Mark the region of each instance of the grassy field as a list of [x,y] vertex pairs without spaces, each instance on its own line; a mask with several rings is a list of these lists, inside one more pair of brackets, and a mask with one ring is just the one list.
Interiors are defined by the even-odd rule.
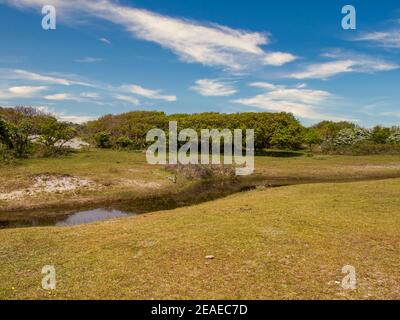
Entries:
[[[72,227],[44,227],[9,229],[0,229],[0,299],[46,298],[177,299],[400,299],[400,159],[395,156],[308,156],[292,154],[278,157],[275,153],[256,157],[256,175],[267,181],[280,181],[284,184],[310,183],[274,188],[262,188],[193,206]],[[160,166],[147,165],[144,153],[120,152],[109,150],[92,150],[54,159],[27,159],[15,166],[0,166],[0,194],[31,188],[34,178],[41,175],[66,175],[92,180],[98,189],[78,189],[71,192],[42,193],[18,199],[0,201],[0,216],[15,208],[27,209],[54,205],[59,207],[117,200],[183,190],[191,183],[180,176],[176,185],[167,178],[172,175]],[[41,270],[44,265],[55,265],[57,273],[57,289],[52,292],[41,289]],[[357,290],[343,290],[341,283],[344,276],[341,271],[346,264],[356,267]],[[215,259],[205,259],[210,254]]]
[[[0,230],[0,299],[47,298],[55,299],[72,298],[191,299],[381,299],[385,298],[400,299],[400,179],[339,184],[312,184],[251,191],[195,206],[80,226],[60,228],[55,227]],[[51,264],[57,268],[57,289],[51,292],[41,289],[41,267]],[[340,271],[345,264],[356,267],[357,290],[345,290],[340,286],[344,275]],[[206,255],[213,255],[214,259],[206,259]]]
[[[190,182],[180,176],[176,185],[167,178],[172,175],[161,167],[147,164],[145,154],[141,153],[94,149],[88,152],[81,152],[63,157],[51,159],[32,159],[22,160],[19,164],[12,166],[0,165],[0,194],[23,190],[32,186],[36,176],[45,174],[56,175],[70,175],[90,180],[96,183],[96,187],[91,189],[79,189],[69,192],[40,193],[33,196],[4,200],[0,200],[0,211],[49,207],[60,207],[109,202],[167,192],[178,192],[187,186]],[[255,162],[255,174],[264,177],[266,182],[275,181],[291,184],[302,182],[316,182],[347,181],[363,179],[376,179],[400,177],[400,160],[398,156],[365,156],[361,157],[345,156],[321,156],[307,157],[303,155],[293,157],[293,152],[289,157],[257,156]]]
[[67,204],[76,205],[87,203],[103,202],[157,193],[167,190],[172,186],[177,189],[181,184],[175,185],[166,178],[171,175],[160,167],[148,165],[144,154],[135,152],[119,152],[111,150],[95,150],[85,152],[80,152],[57,158],[26,159],[13,166],[0,166],[0,192],[11,192],[17,190],[23,190],[31,186],[35,177],[42,174],[59,175],[69,175],[87,179],[95,182],[97,187],[90,190],[80,189],[73,192],[57,193],[46,193],[38,194],[33,197],[24,197],[23,201],[16,199],[5,201],[0,200],[0,211],[6,211],[12,209],[24,209],[39,208],[45,206],[63,206]]

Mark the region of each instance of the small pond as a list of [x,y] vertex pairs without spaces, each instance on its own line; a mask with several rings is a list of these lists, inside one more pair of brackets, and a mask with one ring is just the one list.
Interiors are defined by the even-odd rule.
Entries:
[[66,215],[47,216],[41,217],[34,217],[22,219],[12,220],[0,221],[0,228],[34,227],[41,226],[68,226],[84,224],[116,218],[126,217],[130,215],[135,215],[135,213],[131,212],[122,211],[114,209],[102,208],[98,208],[91,210],[79,211],[70,213]]

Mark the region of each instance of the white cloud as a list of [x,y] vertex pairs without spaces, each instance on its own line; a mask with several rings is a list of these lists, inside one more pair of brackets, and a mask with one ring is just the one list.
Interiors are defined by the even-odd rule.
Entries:
[[105,60],[101,58],[89,57],[86,57],[82,58],[74,60],[75,62],[82,63],[92,63],[104,61]]
[[93,85],[77,80],[72,79],[65,77],[61,77],[50,75],[41,74],[25,70],[17,69],[0,69],[0,77],[5,77],[8,79],[18,79],[28,81],[33,81],[40,82],[48,84],[52,84],[69,86],[73,85],[88,86],[93,86]]
[[297,59],[297,57],[289,53],[281,52],[271,52],[273,53],[268,53],[264,56],[263,60],[264,64],[275,66],[281,66]]
[[353,40],[360,41],[365,41],[375,43],[379,46],[387,48],[400,48],[400,29],[392,29],[392,30],[377,32],[373,32],[365,33],[358,37]]
[[176,101],[177,99],[175,95],[165,95],[161,94],[161,90],[157,90],[147,89],[142,87],[138,85],[132,85],[134,84],[130,85],[125,85],[120,88],[124,91],[125,91],[141,96],[145,97],[149,99],[164,100],[170,102]]
[[140,101],[136,98],[130,96],[122,95],[115,95],[114,97],[118,100],[122,101],[127,102],[136,106],[140,104]]
[[228,83],[222,81],[217,79],[202,79],[195,81],[196,85],[192,86],[191,89],[195,91],[204,96],[227,96],[235,94],[237,91],[235,88]]
[[318,90],[314,90],[296,87],[294,88],[290,88],[280,85],[274,85],[269,83],[257,82],[249,85],[256,87],[263,88],[265,92],[252,97],[233,100],[234,103],[255,107],[265,110],[277,112],[288,112],[302,118],[317,120],[327,119],[336,120],[344,120],[344,118],[339,117],[323,113],[318,110],[321,107],[329,105],[329,100],[333,98],[332,94],[326,91]]
[[15,87],[11,87],[8,89],[10,93],[16,96],[31,96],[42,91],[47,89],[47,87],[45,86],[13,86]]
[[81,101],[81,99],[70,94],[66,93],[59,93],[57,94],[47,95],[43,97],[47,100],[56,101],[74,100],[72,101]]
[[38,93],[47,89],[49,87],[43,86],[15,86],[5,89],[0,89],[0,99],[9,100],[7,99],[24,98],[29,98],[37,96]]
[[355,62],[351,60],[341,60],[337,61],[334,61],[316,64],[312,64],[307,66],[305,70],[297,73],[293,73],[289,76],[297,79],[307,79],[311,78],[326,79],[333,76],[337,74],[350,72],[354,71],[353,68]]
[[249,86],[260,88],[271,90],[276,89],[278,86],[274,84],[266,82],[252,82],[254,83],[250,83]]
[[175,18],[158,14],[150,11],[122,5],[108,0],[72,0],[68,1],[52,0],[8,0],[8,4],[20,7],[39,7],[46,4],[55,4],[57,9],[65,14],[76,14],[77,9],[83,12],[122,26],[136,38],[154,42],[165,48],[170,49],[184,61],[200,63],[209,66],[215,66],[237,71],[245,69],[248,65],[261,64],[278,66],[294,60],[294,56],[288,53],[278,52],[266,53],[261,46],[268,44],[269,40],[267,34],[258,32],[250,32],[242,30],[234,29],[216,24],[203,24],[186,19]]
[[111,45],[111,41],[104,37],[100,37],[102,38],[99,38],[99,42],[100,41],[106,44]]
[[100,95],[96,92],[82,92],[80,95],[81,97],[91,99],[101,99]]
[[327,79],[338,74],[354,72],[371,73],[394,70],[399,68],[400,66],[396,64],[388,62],[384,60],[362,55],[350,55],[339,53],[329,53],[324,55],[325,57],[334,58],[338,58],[337,60],[313,64],[308,65],[303,71],[293,73],[288,75],[290,78],[301,79]]

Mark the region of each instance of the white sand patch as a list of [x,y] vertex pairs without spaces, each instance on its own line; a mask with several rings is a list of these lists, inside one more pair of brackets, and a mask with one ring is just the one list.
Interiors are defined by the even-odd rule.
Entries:
[[35,196],[41,193],[60,193],[73,191],[79,189],[99,189],[99,186],[94,182],[90,180],[72,176],[64,175],[58,175],[44,174],[35,177],[32,187],[26,189],[20,190],[16,190],[11,192],[5,193],[0,193],[0,200],[11,200],[22,199],[26,197],[30,197]]

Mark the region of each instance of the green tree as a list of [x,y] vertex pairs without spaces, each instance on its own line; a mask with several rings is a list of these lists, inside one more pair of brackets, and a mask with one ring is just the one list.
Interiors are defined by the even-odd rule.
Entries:
[[309,129],[305,130],[304,137],[304,141],[308,146],[311,153],[313,150],[313,146],[318,145],[320,145],[323,141],[323,139],[321,135],[316,129],[312,128],[307,128]]
[[16,124],[11,124],[10,128],[12,144],[12,149],[15,153],[17,157],[23,157],[27,155],[29,151],[30,143],[29,135],[32,129],[32,126],[29,120],[23,119]]
[[68,141],[75,137],[76,133],[75,129],[68,124],[64,122],[60,122],[56,119],[52,117],[48,117],[42,121],[39,126],[39,132],[40,136],[39,141],[51,152],[59,152]]

